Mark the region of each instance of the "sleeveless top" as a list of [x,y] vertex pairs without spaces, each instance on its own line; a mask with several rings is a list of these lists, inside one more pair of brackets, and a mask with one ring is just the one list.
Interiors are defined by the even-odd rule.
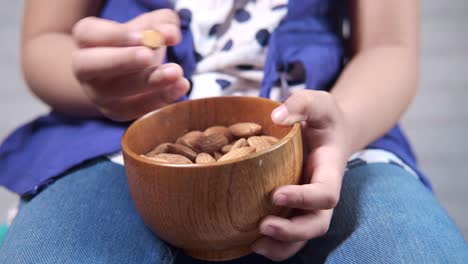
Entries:
[[[209,96],[221,96],[229,93],[236,87],[246,87],[257,82],[260,89],[255,90],[258,96],[280,99],[285,99],[285,87],[303,87],[308,89],[329,90],[341,71],[345,57],[342,27],[345,18],[342,0],[223,0],[213,1],[222,11],[225,6],[231,7],[233,23],[237,25],[245,24],[248,19],[253,17],[250,12],[258,12],[255,8],[271,8],[259,23],[263,26],[251,33],[257,43],[242,46],[247,50],[238,49],[237,58],[242,58],[242,54],[252,53],[249,49],[254,49],[260,54],[264,53],[264,62],[261,68],[250,58],[226,66],[226,71],[220,72],[213,76],[210,72],[211,67],[224,59],[209,57],[213,50],[224,51],[235,48],[241,34],[232,33],[234,40],[227,37],[230,33],[219,34],[222,23],[197,28],[191,27],[192,20],[203,19],[192,14],[190,6],[197,1],[139,0],[107,0],[101,11],[100,17],[120,22],[125,22],[143,13],[162,8],[171,8],[177,11],[181,20],[182,41],[177,46],[168,48],[166,60],[177,63],[182,66],[186,78],[196,83],[205,83],[209,81],[213,83]],[[129,123],[116,123],[103,118],[87,119],[73,118],[53,111],[15,130],[0,146],[0,184],[22,196],[34,195],[68,170],[88,160],[120,151],[121,137]],[[430,183],[417,166],[415,155],[400,128],[397,124],[386,135],[369,145],[367,149],[377,149],[389,151],[399,158],[415,172],[424,185],[431,189]],[[198,89],[195,83],[188,98],[205,97],[206,90]],[[201,43],[200,38],[211,34],[219,40],[215,46],[208,37]],[[206,3],[200,1],[197,5],[202,6]],[[240,32],[245,32],[245,28],[239,27]]]

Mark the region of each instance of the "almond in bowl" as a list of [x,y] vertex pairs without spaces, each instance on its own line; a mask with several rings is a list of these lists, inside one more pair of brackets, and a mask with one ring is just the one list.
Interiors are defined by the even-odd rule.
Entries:
[[[166,142],[160,144],[146,154],[142,156],[157,162],[177,164],[188,164],[192,163],[199,164],[205,164],[218,161],[223,161],[241,158],[252,153],[260,152],[275,144],[279,141],[276,137],[261,135],[262,130],[262,126],[253,122],[243,122],[234,124],[228,127],[219,125],[212,126],[201,132],[197,130],[188,132],[181,136],[173,143]],[[215,159],[215,154],[220,150],[224,155]],[[177,159],[175,155],[182,156]],[[198,157],[199,154],[203,154],[202,156]]]

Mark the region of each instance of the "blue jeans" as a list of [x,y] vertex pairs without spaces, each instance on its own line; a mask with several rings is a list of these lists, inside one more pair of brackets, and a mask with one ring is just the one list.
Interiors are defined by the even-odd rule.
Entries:
[[[89,163],[61,178],[30,201],[24,203],[8,234],[0,251],[0,263],[170,263],[205,263],[187,257],[180,251],[169,246],[152,233],[143,223],[132,204],[123,168],[106,160],[98,160]],[[323,237],[311,240],[304,249],[284,263],[468,263],[468,246],[450,218],[431,193],[417,180],[400,167],[390,164],[368,164],[351,169],[345,174],[340,203],[335,211],[329,232]],[[270,263],[270,261],[258,255],[253,254],[227,263]]]

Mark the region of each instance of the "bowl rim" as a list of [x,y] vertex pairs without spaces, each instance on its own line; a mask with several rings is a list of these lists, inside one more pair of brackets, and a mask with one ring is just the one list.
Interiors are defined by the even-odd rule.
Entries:
[[[168,107],[173,107],[178,103],[174,103],[155,110],[148,113],[133,121],[126,129],[123,135],[121,140],[122,150],[123,154],[129,155],[133,159],[146,164],[153,165],[170,168],[200,168],[215,167],[222,166],[247,160],[256,158],[262,155],[264,155],[281,147],[289,141],[301,128],[300,121],[293,124],[291,129],[286,135],[271,147],[256,153],[241,157],[224,161],[217,162],[205,164],[199,164],[195,163],[189,164],[182,164],[160,163],[144,157],[138,154],[131,150],[127,143],[128,132],[135,124]],[[185,101],[179,103],[187,103],[191,101],[200,100],[212,99],[218,97],[211,97],[207,98],[193,99]],[[280,104],[279,102],[264,98],[258,97],[251,97],[249,98],[261,99],[271,101]],[[239,96],[223,96],[223,98],[230,97],[241,97]],[[284,126],[287,127],[291,127],[291,126]]]

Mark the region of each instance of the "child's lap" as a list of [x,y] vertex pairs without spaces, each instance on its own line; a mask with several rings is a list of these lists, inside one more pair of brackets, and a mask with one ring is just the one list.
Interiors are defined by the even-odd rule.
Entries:
[[327,259],[327,263],[448,263],[468,263],[468,246],[465,242],[462,235],[431,192],[420,182],[405,170],[398,166],[384,163],[375,163],[357,167],[348,171],[343,180],[343,185],[339,204],[334,213],[329,232],[322,238],[310,241],[304,251],[313,254],[316,259]]
[[[0,252],[0,263],[149,263],[156,258],[167,257],[166,246],[150,233],[139,218],[131,201],[123,168],[107,161],[100,160],[91,162],[58,180],[28,202],[23,203],[18,214],[9,231],[5,243]],[[121,258],[127,256],[126,260]]]
[[[144,225],[132,204],[123,167],[113,163],[100,160],[88,164],[60,179],[30,201],[24,204],[11,228],[0,253],[0,263],[169,263],[173,255],[178,255],[155,236]],[[466,263],[468,251],[461,235],[430,192],[412,176],[398,166],[387,164],[368,164],[351,169],[345,174],[340,203],[336,209],[328,234],[324,237],[310,241],[304,250],[288,262],[293,263],[330,262],[361,263],[365,262],[402,263],[441,263],[452,257],[451,263]],[[263,258],[253,255],[233,263],[257,263],[266,262]],[[188,257],[179,255],[176,263],[187,263]]]

